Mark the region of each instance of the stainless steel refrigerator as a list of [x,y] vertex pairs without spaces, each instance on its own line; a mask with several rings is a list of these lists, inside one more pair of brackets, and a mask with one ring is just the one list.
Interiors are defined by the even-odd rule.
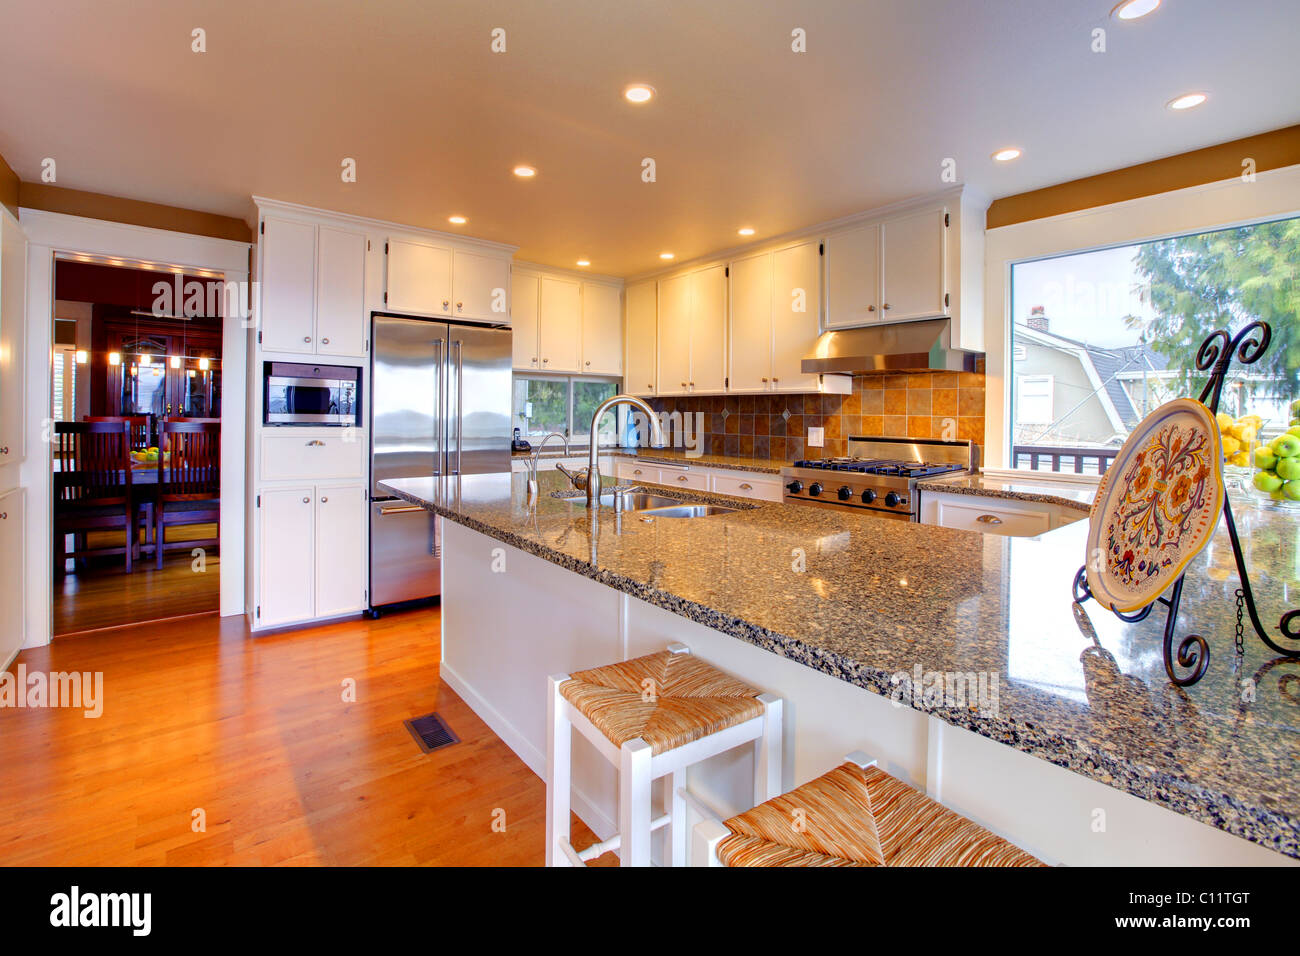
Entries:
[[387,494],[377,486],[385,479],[510,471],[512,341],[510,329],[377,315],[372,318],[371,408],[370,601],[371,608],[440,594],[440,547],[433,514]]

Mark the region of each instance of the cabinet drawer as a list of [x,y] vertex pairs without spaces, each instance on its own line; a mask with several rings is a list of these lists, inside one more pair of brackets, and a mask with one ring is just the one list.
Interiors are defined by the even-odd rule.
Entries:
[[1000,504],[995,507],[961,504],[940,500],[938,504],[938,524],[945,527],[1014,536],[1034,536],[1050,530],[1050,515],[1045,512],[1010,509]]
[[704,491],[708,490],[709,478],[707,473],[665,467],[657,469],[658,478],[649,478],[663,485]]
[[[364,476],[366,441],[361,429],[334,429],[309,432],[297,429],[284,429],[264,433],[262,437],[262,452],[261,479],[266,481],[311,479],[360,478]],[[349,433],[348,440],[343,439],[345,431]]]
[[659,469],[639,462],[624,460],[620,460],[616,466],[616,473],[620,481],[645,481],[658,482]]
[[712,476],[712,490],[718,493],[741,497],[772,501],[779,501],[782,497],[781,483],[777,480],[769,478],[760,479],[752,475],[740,474],[725,474],[716,471]]

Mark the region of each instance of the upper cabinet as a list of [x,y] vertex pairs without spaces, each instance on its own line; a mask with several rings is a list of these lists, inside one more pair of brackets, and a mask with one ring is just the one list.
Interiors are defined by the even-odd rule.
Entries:
[[971,351],[984,351],[982,300],[985,204],[962,186],[888,214],[863,219],[829,233],[825,240],[825,328],[833,330],[877,323],[951,317],[954,346]]
[[367,237],[361,232],[268,215],[262,218],[259,240],[260,333],[263,350],[272,351],[356,356],[365,354],[367,319],[365,304],[365,276]]
[[620,287],[596,282],[584,282],[582,288],[582,370],[584,374],[619,376],[623,371],[622,297]]
[[510,259],[503,253],[461,249],[431,239],[390,235],[386,243],[386,280],[384,306],[390,312],[487,322],[509,322]]
[[532,268],[515,268],[512,284],[513,363],[515,370],[610,376],[621,376],[623,356],[621,300],[621,287],[610,283],[583,280],[568,274],[549,273]]
[[660,281],[658,293],[658,362],[657,393],[665,395],[723,391],[726,386],[726,280],[725,266],[717,265]]
[[538,275],[515,270],[512,276],[511,287],[511,314],[513,354],[513,369],[518,370],[537,370],[540,366],[540,356],[538,352],[538,330],[540,283]]
[[627,287],[625,294],[624,353],[624,391],[636,395],[653,395],[657,393],[656,385],[658,318],[657,284],[652,280]]
[[540,358],[540,369],[544,371],[572,373],[580,371],[581,337],[581,285],[577,281],[543,275],[540,279],[540,299],[538,329],[538,351]]
[[818,337],[821,302],[821,276],[819,242],[809,241],[733,261],[730,266],[730,317],[728,390],[734,392],[762,392],[771,391],[810,392],[819,390],[819,376],[802,373],[801,360],[810,353]]

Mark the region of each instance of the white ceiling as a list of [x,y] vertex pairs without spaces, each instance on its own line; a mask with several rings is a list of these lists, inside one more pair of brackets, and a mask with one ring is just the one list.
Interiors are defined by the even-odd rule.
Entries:
[[[955,158],[958,178],[998,197],[1300,122],[1300,4],[1294,0],[1167,0],[1154,15],[1127,24],[1107,18],[1114,0],[568,0],[562,2],[385,0],[143,0],[6,0],[0,43],[0,152],[24,180],[38,180],[44,156],[57,160],[58,185],[248,218],[253,194],[445,230],[451,213],[469,216],[466,234],[519,245],[520,259],[569,268],[585,256],[597,272],[624,276],[657,269],[664,249],[681,261],[738,243],[737,227],[753,225],[758,239],[941,188],[940,163]],[[1207,105],[1183,114],[1164,109],[1170,97],[1197,88],[1211,94]],[[621,99],[623,86],[638,79],[657,87],[655,102],[637,108]],[[1004,144],[1023,147],[1024,158],[1003,166],[988,157]],[[521,161],[539,168],[536,180],[518,181],[509,170]],[[358,160],[358,183],[340,182],[342,158]],[[194,27],[207,30],[207,53],[189,51]],[[641,160],[655,158],[658,182],[641,183]],[[488,49],[494,27],[506,29],[507,53]],[[807,53],[789,50],[794,27],[807,31]],[[1107,29],[1107,53],[1090,51],[1095,27]]]

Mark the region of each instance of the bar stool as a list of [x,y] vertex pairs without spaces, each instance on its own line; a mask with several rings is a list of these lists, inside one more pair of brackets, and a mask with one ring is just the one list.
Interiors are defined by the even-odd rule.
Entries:
[[764,866],[1044,866],[1041,861],[983,827],[945,807],[877,767],[863,752],[848,754],[844,764],[806,784],[726,821],[707,819],[695,825],[691,859],[695,866],[759,867]]
[[[779,795],[782,754],[782,699],[759,692],[693,656],[685,645],[674,643],[664,651],[603,667],[548,677],[547,866],[580,866],[609,850],[617,849],[621,866],[650,866],[651,832],[666,827],[671,866],[683,866],[687,861],[685,772],[690,765],[751,742],[755,751],[754,803]],[[570,844],[571,730],[577,728],[618,771],[618,834],[579,853]],[[652,819],[652,784],[665,777],[664,813]]]

